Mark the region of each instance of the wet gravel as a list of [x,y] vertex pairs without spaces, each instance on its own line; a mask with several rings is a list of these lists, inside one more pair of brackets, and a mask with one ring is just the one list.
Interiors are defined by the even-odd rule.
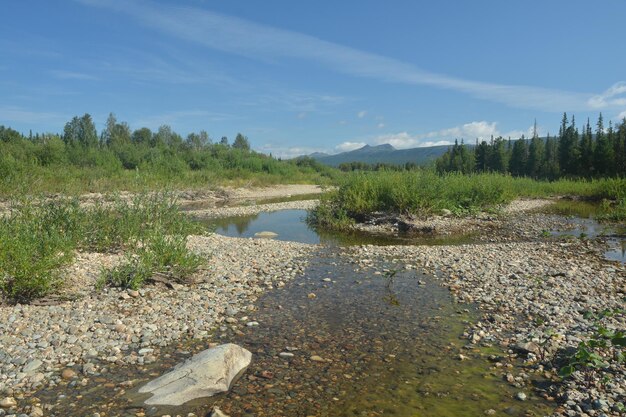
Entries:
[[[490,236],[491,242],[469,245],[429,247],[393,246],[380,247],[370,246],[347,249],[347,253],[365,265],[384,255],[400,259],[412,267],[434,273],[461,302],[477,303],[482,312],[482,319],[468,328],[466,336],[472,343],[479,344],[483,341],[496,342],[511,352],[519,352],[526,359],[530,371],[553,379],[554,385],[544,395],[559,401],[562,405],[555,411],[555,415],[581,416],[622,415],[620,403],[626,405],[626,366],[610,359],[617,353],[614,349],[607,349],[604,359],[610,362],[610,367],[601,371],[577,372],[563,383],[556,377],[559,367],[563,365],[558,359],[577,347],[581,340],[587,340],[594,334],[597,323],[595,319],[585,317],[584,312],[598,313],[606,309],[624,309],[626,292],[626,267],[622,264],[605,260],[602,253],[607,249],[602,240],[588,240],[575,238],[561,239],[551,237],[544,232],[567,225],[562,217],[537,214],[520,214],[509,217],[499,230],[499,234]],[[626,329],[626,321],[623,313],[603,320],[603,325],[614,330]]]
[[[217,235],[189,237],[188,246],[194,251],[207,257],[206,268],[195,275],[190,285],[148,286],[138,291],[111,289],[83,291],[83,296],[75,300],[49,306],[25,305],[0,305],[0,392],[9,397],[61,383],[65,371],[73,379],[98,374],[109,364],[135,366],[156,361],[162,348],[178,340],[188,338],[203,339],[229,315],[251,308],[255,299],[266,290],[282,286],[305,268],[307,255],[313,246],[289,242],[227,238]],[[80,280],[87,289],[92,288],[102,265],[98,260],[114,262],[108,257],[83,256],[91,262],[71,268],[73,272],[82,276]]]

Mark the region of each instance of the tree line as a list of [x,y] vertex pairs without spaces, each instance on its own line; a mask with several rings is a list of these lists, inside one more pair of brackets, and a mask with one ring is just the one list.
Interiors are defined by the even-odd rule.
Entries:
[[50,133],[25,135],[8,127],[0,126],[0,180],[6,181],[22,172],[31,172],[31,167],[51,168],[69,166],[79,169],[97,169],[105,174],[121,171],[136,171],[164,177],[172,177],[183,172],[204,170],[218,174],[228,172],[231,177],[237,171],[256,172],[281,175],[289,175],[303,169],[320,171],[326,169],[318,165],[291,163],[251,150],[248,138],[239,132],[231,144],[226,136],[214,142],[205,130],[189,134],[184,138],[167,125],[162,125],[155,131],[145,127],[134,130],[125,122],[120,122],[111,112],[103,129],[99,134],[90,115],[76,116],[66,123],[61,134]]
[[470,147],[457,141],[435,163],[438,173],[457,172],[467,173],[496,172],[539,179],[554,180],[560,178],[589,178],[626,176],[626,118],[614,127],[611,121],[606,128],[601,113],[593,129],[589,120],[579,129],[576,125],[574,116],[569,119],[564,112],[559,131],[558,136],[540,138],[537,133],[536,124],[532,138],[528,139],[523,137],[514,141],[500,137],[486,141],[476,142],[475,146]]

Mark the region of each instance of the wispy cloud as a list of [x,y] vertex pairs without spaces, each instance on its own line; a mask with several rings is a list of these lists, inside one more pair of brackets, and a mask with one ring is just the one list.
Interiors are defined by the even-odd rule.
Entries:
[[363,110],[364,111],[361,111],[357,113],[357,117],[362,119],[363,118],[367,115],[367,111]]
[[53,70],[49,72],[55,77],[59,79],[68,80],[98,80],[98,77],[86,73],[61,70]]
[[[350,75],[375,79],[381,81],[428,86],[462,92],[474,97],[504,104],[509,106],[547,111],[568,111],[610,108],[618,104],[620,100],[605,98],[606,93],[600,94],[573,92],[523,85],[509,85],[469,80],[433,73],[395,59],[362,51],[330,42],[308,35],[258,24],[249,21],[196,8],[164,6],[142,1],[112,0],[76,0],[84,4],[104,7],[131,15],[146,25],[179,38],[204,45],[209,48],[266,61],[283,58],[298,59],[316,62],[336,71]],[[623,83],[617,83],[619,91]]]
[[594,96],[589,99],[589,105],[594,109],[599,109],[618,106],[622,108],[626,106],[626,82],[618,82],[612,86],[602,93]]
[[61,125],[70,119],[67,115],[54,112],[44,112],[29,110],[20,107],[10,106],[0,106],[0,124],[9,122],[14,123],[23,123],[32,125],[49,124]]
[[326,110],[347,101],[345,97],[326,94],[321,94],[310,92],[298,91],[280,90],[277,86],[271,94],[260,94],[245,98],[239,101],[240,105],[256,107],[261,109],[272,110],[284,110],[296,112],[300,115],[313,112],[327,111]]
[[216,122],[235,118],[235,116],[229,114],[200,110],[184,110],[182,111],[175,111],[143,117],[133,121],[131,125],[135,127],[143,127],[143,126],[155,129],[162,125],[170,125],[175,126],[180,122],[192,120],[200,120],[204,122]]
[[343,152],[350,151],[361,148],[367,144],[363,142],[343,142],[335,147],[336,151]]

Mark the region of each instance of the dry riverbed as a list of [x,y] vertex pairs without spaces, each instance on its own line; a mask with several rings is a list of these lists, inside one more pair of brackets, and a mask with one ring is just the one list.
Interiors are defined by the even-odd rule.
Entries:
[[[317,250],[317,246],[268,240],[228,238],[216,235],[190,237],[188,244],[191,249],[206,256],[207,266],[195,275],[190,285],[150,285],[136,292],[111,289],[96,291],[94,287],[101,268],[114,265],[122,255],[79,254],[77,261],[67,272],[71,283],[65,294],[77,299],[50,306],[24,305],[0,305],[0,401],[0,416],[20,412],[34,417],[48,414],[46,404],[32,404],[29,392],[45,387],[82,384],[107,372],[107,364],[137,366],[159,360],[159,349],[185,338],[208,339],[213,330],[231,316],[254,310],[254,300],[267,289],[279,288],[305,270],[308,260]],[[603,243],[576,239],[562,240],[544,237],[542,231],[569,227],[561,217],[527,213],[546,202],[527,201],[511,206],[506,216],[485,216],[463,220],[442,216],[434,220],[446,225],[470,225],[484,235],[480,244],[453,246],[362,246],[343,249],[343,254],[362,268],[367,268],[381,257],[398,259],[408,268],[433,273],[461,301],[476,303],[482,311],[483,319],[467,329],[468,346],[499,344],[512,355],[520,355],[527,360],[528,368],[515,374],[496,360],[493,368],[521,391],[530,390],[528,374],[535,372],[556,382],[553,369],[539,364],[543,350],[550,354],[557,350],[574,347],[593,333],[595,321],[583,317],[582,312],[624,307],[626,271],[623,264],[603,260]],[[542,392],[544,396],[554,398],[561,404],[555,415],[583,416],[620,415],[617,404],[626,402],[626,370],[623,365],[613,365],[608,371],[613,379],[601,382],[598,372],[586,377],[578,373],[564,383]],[[199,217],[223,217],[291,208],[309,209],[316,201],[295,202],[197,210],[189,213]],[[625,328],[623,317],[604,319],[609,328]]]

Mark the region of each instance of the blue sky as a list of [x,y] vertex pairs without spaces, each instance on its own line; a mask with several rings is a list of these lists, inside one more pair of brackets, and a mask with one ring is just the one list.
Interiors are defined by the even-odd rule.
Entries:
[[563,111],[576,115],[579,125],[590,116],[593,122],[601,111],[606,119],[618,120],[626,116],[626,56],[624,52],[626,4],[623,0],[589,1],[436,1],[301,1],[285,0],[243,1],[26,0],[3,2],[0,32],[0,123],[23,132],[61,132],[65,123],[75,115],[90,113],[101,130],[110,111],[134,129],[167,124],[183,135],[205,129],[213,139],[245,133],[254,149],[285,157],[317,151],[334,152],[385,143],[401,148],[447,143],[457,138],[472,142],[478,137],[527,135],[536,117],[540,133],[556,132]]

